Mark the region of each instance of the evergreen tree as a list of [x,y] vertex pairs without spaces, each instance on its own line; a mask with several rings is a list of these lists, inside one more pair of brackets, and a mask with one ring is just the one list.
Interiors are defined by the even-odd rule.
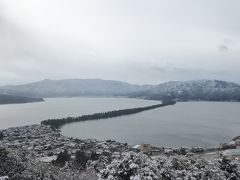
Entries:
[[86,164],[89,159],[86,155],[84,151],[77,151],[76,154],[76,162],[81,168],[85,168],[86,166]]
[[52,162],[54,163],[53,164],[63,167],[61,166],[64,166],[66,162],[67,161],[69,160],[71,155],[69,154],[67,150],[63,150],[65,151],[59,153],[56,160]]

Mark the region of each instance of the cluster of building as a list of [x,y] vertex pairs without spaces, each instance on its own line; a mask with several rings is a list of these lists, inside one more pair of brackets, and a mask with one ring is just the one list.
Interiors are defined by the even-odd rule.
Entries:
[[[185,154],[190,152],[195,153],[200,153],[207,152],[209,149],[204,149],[200,147],[188,148],[180,148],[176,149],[160,147],[155,147],[150,144],[145,144],[130,146],[126,143],[122,143],[111,140],[101,141],[93,139],[79,139],[71,137],[68,137],[61,135],[60,130],[54,130],[48,126],[35,124],[37,125],[32,125],[19,127],[15,127],[1,130],[3,137],[0,141],[0,145],[10,148],[15,148],[27,150],[33,152],[35,152],[38,157],[51,156],[57,155],[62,151],[67,150],[73,157],[77,150],[82,150],[89,156],[93,153],[98,155],[102,155],[111,156],[115,158],[120,157],[121,153],[129,151],[140,152],[150,155],[170,154]],[[212,149],[214,151],[219,150],[223,150],[223,153],[227,154],[240,155],[240,137],[236,137],[230,143],[221,144],[219,148]]]
[[[100,179],[105,179],[105,177],[115,177],[122,176],[122,174],[114,173],[112,172],[122,172],[121,167],[128,167],[125,173],[134,173],[132,174],[126,174],[137,179],[143,179],[143,177],[148,176],[146,178],[158,179],[164,176],[168,176],[174,179],[181,177],[188,177],[191,179],[208,179],[217,176],[225,178],[225,175],[240,178],[240,165],[237,157],[240,157],[240,137],[236,137],[230,143],[222,144],[219,148],[211,149],[204,149],[200,147],[190,148],[180,148],[176,149],[163,147],[155,147],[150,144],[142,144],[131,147],[126,143],[122,143],[111,140],[101,141],[93,139],[78,139],[61,135],[60,130],[54,130],[48,126],[42,125],[32,125],[26,126],[5,129],[0,131],[0,147],[17,151],[31,153],[35,165],[39,162],[48,165],[45,174],[51,174],[56,171],[49,170],[52,163],[44,163],[54,160],[60,152],[67,150],[73,159],[77,151],[84,151],[87,156],[91,157],[93,154],[99,156],[108,158],[112,160],[104,162],[101,158],[91,162],[97,164],[97,171],[92,174],[98,172]],[[73,170],[75,169],[65,169],[61,176],[65,173],[66,176],[71,176],[68,174],[77,175],[80,173]],[[233,161],[227,161],[221,160],[221,155],[231,157]],[[45,166],[37,165],[33,167],[37,167],[41,169],[38,171],[42,173]],[[203,168],[200,167],[203,161],[208,165]],[[0,175],[0,179],[7,179],[9,177]],[[230,167],[229,173],[227,169],[223,167]],[[58,177],[58,173],[53,176]],[[119,166],[120,163],[124,166]],[[233,162],[236,164],[230,164]],[[146,167],[152,167],[147,169]]]
[[68,137],[61,135],[59,130],[52,130],[49,126],[41,125],[29,125],[31,126],[26,126],[4,129],[6,130],[2,130],[3,136],[2,140],[0,140],[0,145],[5,147],[12,148],[22,149],[36,154],[36,157],[42,158],[43,157],[55,156],[66,149],[73,157],[77,150],[83,150],[89,157],[93,153],[100,155],[107,155],[111,156],[116,157],[120,156],[120,153],[129,150],[129,146],[125,143],[121,143],[111,140],[104,141],[100,141],[92,139],[87,139],[81,140],[76,138]]

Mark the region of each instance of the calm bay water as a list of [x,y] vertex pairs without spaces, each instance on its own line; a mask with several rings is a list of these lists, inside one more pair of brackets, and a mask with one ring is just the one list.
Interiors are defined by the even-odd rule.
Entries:
[[[133,115],[101,120],[81,122],[67,125],[62,128],[62,132],[64,135],[82,138],[114,139],[119,141],[126,142],[133,145],[143,143],[149,143],[160,146],[172,146],[176,147],[183,146],[206,146],[210,147],[219,145],[219,143],[228,141],[232,138],[240,134],[240,103],[226,102],[183,102],[172,106],[168,106],[148,111]],[[137,99],[117,98],[49,98],[44,102],[37,103],[0,105],[0,129],[16,126],[40,123],[40,121],[51,118],[58,118],[70,116],[77,116],[99,112],[121,109],[151,105],[159,103],[158,101],[150,101]]]
[[188,147],[192,146],[215,147],[219,145],[219,143],[230,141],[233,137],[240,135],[240,103],[226,102],[182,102],[172,106],[168,106],[128,116],[124,116],[110,119],[98,120],[77,123],[64,126],[62,130],[64,135],[82,138],[96,138],[105,140],[111,138],[123,142],[127,142],[132,145],[144,143],[150,143],[159,146],[179,147],[184,146]]
[[79,116],[87,114],[91,114],[97,112],[102,112],[119,109],[139,107],[144,106],[151,105],[159,103],[159,101],[147,101],[139,99],[117,98],[93,98],[77,97],[72,98],[45,98],[45,102],[34,103],[18,104],[0,105],[0,129],[17,126],[28,125],[33,124],[37,124],[44,120],[51,118],[61,118],[71,116]]

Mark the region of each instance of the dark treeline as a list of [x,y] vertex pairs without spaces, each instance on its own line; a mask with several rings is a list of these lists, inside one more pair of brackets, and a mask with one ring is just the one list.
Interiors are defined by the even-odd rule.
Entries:
[[16,96],[14,95],[0,94],[0,104],[11,104],[24,103],[35,102],[39,102],[44,101],[43,98],[30,97]]
[[127,109],[110,111],[106,112],[96,113],[89,115],[85,115],[77,117],[70,117],[58,119],[50,119],[42,121],[41,124],[46,125],[50,125],[52,128],[57,129],[61,128],[63,125],[71,123],[84,121],[91,120],[104,119],[116,117],[126,115],[134,114],[145,111],[161,107],[169,105],[175,104],[175,102],[166,102],[164,103],[150,106],[135,108]]

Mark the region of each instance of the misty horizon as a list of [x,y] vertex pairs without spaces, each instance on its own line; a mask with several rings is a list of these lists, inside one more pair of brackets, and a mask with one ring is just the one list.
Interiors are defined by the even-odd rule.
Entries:
[[[118,80],[112,79],[107,79],[93,78],[89,78],[85,79],[81,78],[73,78],[59,79],[55,79],[45,78],[47,79],[42,79],[34,81],[25,82],[12,84],[5,84],[1,85],[0,83],[0,87],[9,86],[21,85],[34,83],[38,82],[47,81],[60,81],[77,80],[97,80],[110,81],[114,81],[118,82],[127,83],[129,84],[142,86],[147,85],[157,85],[166,83],[171,82],[183,82],[200,81],[222,81],[224,80],[216,79],[195,79],[179,81],[175,80],[165,81],[157,83],[134,83],[127,81]],[[238,84],[240,84],[239,82],[229,81],[223,81],[226,82]]]
[[20,83],[4,84],[0,84],[0,87],[7,86],[14,86],[34,83],[38,82],[47,81],[60,81],[77,80],[97,80],[110,81],[114,81],[118,82],[127,83],[129,84],[142,86],[147,85],[157,85],[166,83],[171,82],[183,82],[200,81],[222,81],[230,83],[239,84],[240,84],[239,82],[229,81],[227,81],[219,79],[198,79],[182,80],[173,80],[165,81],[157,83],[136,83],[128,81],[125,81],[113,79],[109,79],[91,78],[70,78],[60,79],[56,79],[44,78],[46,79],[42,79],[34,81],[28,81]]

